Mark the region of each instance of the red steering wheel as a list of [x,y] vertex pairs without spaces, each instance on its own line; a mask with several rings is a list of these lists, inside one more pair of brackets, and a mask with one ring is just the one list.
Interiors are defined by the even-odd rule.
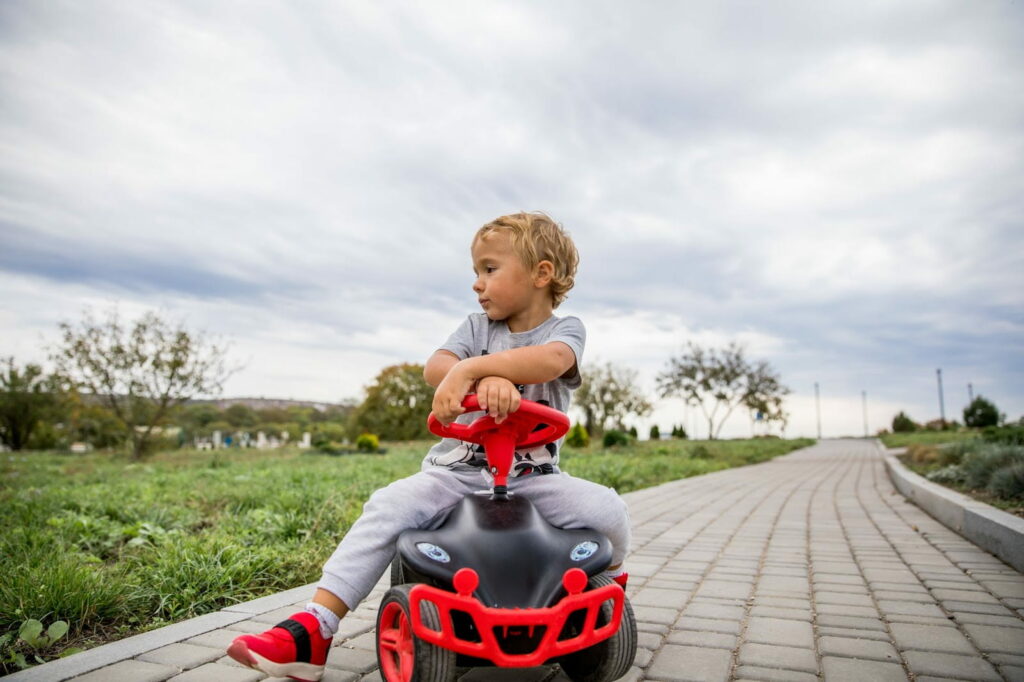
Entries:
[[[432,412],[428,418],[428,429],[436,435],[484,445],[490,470],[495,479],[495,489],[506,486],[515,448],[531,448],[552,442],[563,436],[569,430],[569,419],[564,413],[533,401],[521,400],[519,409],[511,414],[500,424],[496,424],[494,418],[486,414],[479,417],[469,424],[452,423],[446,426],[437,420]],[[462,403],[467,412],[480,410],[477,394],[470,394],[465,397]]]

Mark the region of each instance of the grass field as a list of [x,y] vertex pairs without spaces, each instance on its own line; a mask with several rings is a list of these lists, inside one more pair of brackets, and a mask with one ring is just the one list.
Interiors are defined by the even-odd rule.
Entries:
[[[4,453],[0,459],[0,633],[15,633],[0,645],[0,671],[11,672],[18,625],[31,617],[47,625],[59,619],[71,624],[70,634],[57,645],[36,653],[48,658],[69,647],[88,647],[316,580],[322,564],[358,515],[369,494],[388,482],[416,471],[429,442],[387,443],[388,454],[335,457],[291,451],[176,451],[160,453],[139,464],[110,454]],[[809,440],[696,441],[642,442],[616,450],[565,448],[562,465],[565,470],[626,492],[674,479],[765,460],[813,442]]]

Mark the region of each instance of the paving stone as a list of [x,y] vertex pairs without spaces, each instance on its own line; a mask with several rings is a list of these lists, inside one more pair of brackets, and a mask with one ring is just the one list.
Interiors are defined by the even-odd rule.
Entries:
[[239,631],[228,629],[223,629],[219,630],[214,630],[185,640],[185,643],[217,649],[225,651],[235,638],[245,633]]
[[750,612],[750,616],[755,617],[778,618],[792,620],[798,620],[810,622],[812,619],[812,615],[810,609],[798,609],[780,608],[765,606],[754,606]]
[[745,679],[761,681],[776,682],[817,682],[818,676],[813,674],[791,670],[766,668],[744,665],[746,666],[740,666],[736,669],[737,681]]
[[742,600],[748,597],[752,588],[752,584],[731,582],[716,580],[702,582],[695,594],[696,597],[717,597]]
[[689,630],[672,630],[667,637],[668,642],[675,644],[732,650],[735,648],[738,637],[734,635],[714,632],[704,632]]
[[822,667],[825,679],[829,682],[863,682],[867,680],[874,682],[906,682],[907,676],[901,664],[876,661],[825,656],[822,659]]
[[977,651],[965,637],[953,626],[942,627],[927,625],[918,625],[902,623],[890,623],[890,629],[894,641],[901,650],[931,651],[972,655],[977,655]]
[[1024,629],[1015,627],[1010,628],[987,625],[964,624],[964,629],[976,645],[984,652],[997,652],[1011,654],[1019,654],[1024,652]]
[[638,592],[635,596],[630,599],[631,603],[635,606],[650,606],[680,609],[685,605],[689,598],[690,593],[684,591],[654,588],[644,588]]
[[804,578],[800,578],[780,576],[769,576],[762,577],[757,586],[757,590],[758,594],[794,594],[805,595],[809,592],[810,586],[809,581]]
[[[135,660],[125,660],[75,678],[76,682],[161,682],[178,674],[181,670],[176,667],[150,662]],[[46,679],[41,676],[36,679]]]
[[678,610],[666,608],[662,608],[650,606],[633,606],[635,618],[638,622],[646,622],[670,625],[676,620],[679,614]]
[[1024,682],[1024,667],[1020,666],[1013,666],[1003,665],[998,667],[999,670],[1009,682]]
[[721,649],[709,649],[698,647],[667,644],[658,651],[645,674],[646,679],[678,681],[710,682],[717,681],[725,682],[729,679],[732,663],[732,655],[730,651]]
[[170,679],[176,682],[254,682],[266,678],[263,673],[251,669],[225,666],[214,663],[210,663],[185,672]]
[[870,639],[876,641],[890,642],[889,636],[885,630],[876,630],[854,629],[834,627],[818,627],[818,634],[821,636],[837,637],[851,639]]
[[963,590],[937,589],[932,591],[932,595],[937,599],[941,601],[961,601],[971,603],[981,604],[998,605],[999,603],[997,599],[989,594],[984,592],[978,592]]
[[884,630],[885,626],[880,619],[876,618],[851,617],[828,614],[824,614],[817,617],[817,623],[819,626],[871,630]]
[[853,594],[837,592],[821,591],[814,592],[814,600],[816,604],[843,604],[855,606],[873,606],[874,602],[869,595]]
[[728,620],[742,620],[745,614],[745,609],[740,606],[732,606],[719,603],[713,603],[705,601],[694,601],[689,604],[683,613],[684,616],[689,616],[701,618],[708,618]]
[[[984,614],[978,614],[966,612],[955,612],[953,615],[956,621],[962,623],[969,623],[981,625],[988,625],[1015,628],[1024,628],[1024,620],[1010,615],[1003,616]],[[1013,612],[1007,611],[1008,615]]]
[[224,650],[184,643],[176,643],[147,652],[137,657],[139,660],[171,666],[183,670],[187,670],[220,659],[224,654]]
[[833,604],[817,604],[816,609],[819,616],[825,614],[847,616],[870,618],[879,618],[879,611],[873,606],[860,606]]
[[790,669],[817,674],[817,662],[813,650],[794,647],[769,645],[756,643],[743,643],[739,651],[739,664],[770,668]]
[[926,616],[944,618],[946,614],[934,603],[930,604],[926,603],[903,601],[879,600],[878,607],[881,612],[886,615],[892,614]]
[[951,612],[964,612],[995,615],[1004,615],[1008,613],[1007,608],[999,604],[983,604],[971,602],[966,602],[954,600],[946,600],[941,604],[945,609]]
[[813,631],[810,623],[801,621],[776,619],[777,618],[750,618],[744,635],[744,640],[750,642],[807,648],[814,648]]
[[655,649],[659,647],[663,639],[661,636],[645,632],[640,632],[637,636],[639,646],[651,649]]
[[822,656],[829,655],[851,658],[866,659],[900,663],[900,659],[896,650],[889,642],[872,640],[830,636],[823,636],[818,639],[818,650]]
[[354,649],[343,647],[333,647],[328,654],[326,666],[359,673],[367,673],[377,667],[377,660],[375,651],[370,651],[363,649]]
[[683,616],[677,620],[672,629],[681,630],[689,630],[715,632],[738,635],[740,630],[740,622],[731,620],[712,619]]
[[904,657],[910,669],[917,675],[934,675],[942,677],[952,677],[956,679],[987,682],[999,682],[1001,678],[993,667],[982,658],[975,656],[964,656],[931,652],[908,651],[904,653]]

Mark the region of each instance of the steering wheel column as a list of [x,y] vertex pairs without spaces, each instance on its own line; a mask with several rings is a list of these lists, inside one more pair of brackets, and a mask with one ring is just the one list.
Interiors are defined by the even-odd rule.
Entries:
[[[496,424],[494,418],[486,414],[479,417],[470,424],[452,423],[446,426],[440,423],[432,413],[428,419],[428,427],[435,435],[483,445],[487,459],[489,471],[494,479],[493,497],[507,497],[508,478],[512,467],[516,448],[534,447],[555,441],[568,431],[569,421],[565,414],[552,408],[532,401],[522,400],[519,409],[510,415],[500,424]],[[470,394],[464,398],[462,405],[469,412],[480,410],[477,394]]]

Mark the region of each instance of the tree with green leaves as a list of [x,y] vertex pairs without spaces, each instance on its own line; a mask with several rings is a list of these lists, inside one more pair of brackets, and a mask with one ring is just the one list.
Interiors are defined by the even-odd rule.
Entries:
[[779,376],[767,362],[760,361],[753,365],[746,359],[744,346],[733,342],[723,349],[705,348],[691,341],[684,352],[677,357],[670,358],[667,369],[657,377],[660,397],[679,397],[688,405],[699,407],[708,423],[709,439],[716,439],[720,434],[722,426],[737,407],[744,407],[752,411],[760,411],[767,419],[785,422],[786,415],[783,409],[783,400],[790,390],[782,384]]
[[133,322],[124,322],[114,308],[102,320],[87,311],[77,324],[61,323],[62,342],[54,349],[52,357],[60,373],[66,376],[82,391],[90,394],[113,413],[124,426],[131,439],[133,458],[140,459],[173,409],[193,397],[217,394],[232,371],[225,364],[226,348],[186,329],[181,322],[170,322],[153,312],[147,312]]
[[625,431],[624,421],[630,417],[644,417],[651,413],[653,407],[638,387],[637,370],[608,363],[585,366],[582,370],[582,383],[573,396],[573,404],[583,412],[586,429],[593,438],[599,438],[607,428],[614,428]]
[[0,362],[0,441],[16,452],[27,446],[33,434],[44,420],[53,419],[63,402],[63,393],[61,383],[57,377],[45,375],[41,366],[31,363],[19,368],[11,357]]
[[966,426],[976,428],[983,428],[987,426],[998,426],[1000,419],[1000,414],[996,405],[992,402],[979,395],[967,406],[963,410],[964,422]]
[[352,413],[350,433],[372,433],[388,440],[410,440],[430,437],[426,422],[431,409],[434,390],[423,378],[423,365],[407,363],[388,366],[379,373],[372,384],[366,388],[366,398]]

